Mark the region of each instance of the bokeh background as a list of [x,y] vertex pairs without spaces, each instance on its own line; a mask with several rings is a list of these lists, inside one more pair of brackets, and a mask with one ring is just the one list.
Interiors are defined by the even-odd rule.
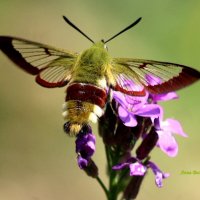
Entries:
[[[125,0],[121,1],[111,0],[59,0],[55,1],[39,0],[0,0],[0,35],[12,35],[36,41],[79,52],[89,47],[91,43],[64,22],[61,16],[65,15],[94,40],[106,39],[116,33],[139,17],[143,17],[142,23],[120,36],[108,44],[110,54],[114,57],[131,57],[173,62],[195,67],[200,70],[200,0],[167,0],[163,1],[157,0]],[[34,78],[19,69],[0,52],[0,200],[50,200],[105,199],[104,194],[94,179],[89,178],[77,167],[74,149],[74,138],[70,138],[65,135],[62,128],[63,122],[61,114],[61,108],[65,95],[65,89],[46,89],[39,86],[34,82]],[[137,200],[152,199],[156,200],[165,199],[197,200],[200,196],[199,184],[200,180],[200,175],[181,175],[181,170],[190,171],[196,170],[200,173],[200,105],[200,84],[197,83],[179,92],[180,99],[168,102],[162,104],[165,109],[165,118],[172,117],[178,119],[183,126],[185,132],[190,136],[186,139],[176,136],[179,146],[179,155],[175,158],[170,158],[163,154],[158,148],[152,152],[152,159],[165,171],[170,172],[171,177],[164,181],[164,188],[158,189],[155,185],[153,176],[150,172],[143,185]],[[100,168],[100,175],[106,183],[104,150],[101,139],[97,137],[97,149],[94,159]]]

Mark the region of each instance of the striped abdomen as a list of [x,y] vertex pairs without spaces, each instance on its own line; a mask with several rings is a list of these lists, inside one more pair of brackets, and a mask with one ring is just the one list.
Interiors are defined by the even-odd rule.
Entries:
[[96,86],[92,84],[80,83],[71,83],[67,88],[66,93],[67,91],[67,93],[63,110],[64,110],[63,115],[67,123],[66,123],[68,127],[64,128],[67,129],[70,134],[77,134],[81,129],[83,125],[86,125],[91,121],[95,123],[99,117],[103,114],[103,110],[102,110],[105,105],[107,96],[106,94],[106,90],[100,87]]

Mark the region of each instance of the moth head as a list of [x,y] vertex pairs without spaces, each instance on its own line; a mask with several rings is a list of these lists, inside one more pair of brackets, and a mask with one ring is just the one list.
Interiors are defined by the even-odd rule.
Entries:
[[103,38],[101,41],[103,44],[104,50],[105,48],[108,52],[108,48]]
[[106,64],[104,63],[109,63],[110,61],[110,57],[108,53],[106,46],[105,48],[105,43],[103,41],[99,41],[99,42],[94,43],[91,47],[82,52],[81,56],[80,58],[82,63],[88,64],[89,63],[94,66],[95,65],[102,66]]
[[93,47],[98,48],[102,50],[106,50],[107,51],[108,50],[107,46],[104,41],[103,38],[101,41],[94,43]]

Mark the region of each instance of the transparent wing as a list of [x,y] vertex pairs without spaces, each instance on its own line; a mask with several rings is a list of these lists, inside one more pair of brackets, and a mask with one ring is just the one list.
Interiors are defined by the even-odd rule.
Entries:
[[73,53],[46,45],[39,43],[34,42],[19,38],[14,37],[0,36],[0,49],[16,64],[22,69],[29,73],[29,74],[36,75],[36,82],[45,87],[61,87],[67,84],[70,78],[71,70],[72,72],[73,65],[77,57],[77,54]]
[[[115,80],[116,85],[114,87],[115,89],[123,92],[126,94],[140,96],[145,95],[144,90],[148,90],[151,93],[158,94],[165,93],[177,90],[187,86],[200,79],[200,72],[196,70],[186,66],[172,63],[155,61],[149,60],[136,59],[120,58],[113,59],[112,73]],[[127,81],[132,83],[127,85]]]

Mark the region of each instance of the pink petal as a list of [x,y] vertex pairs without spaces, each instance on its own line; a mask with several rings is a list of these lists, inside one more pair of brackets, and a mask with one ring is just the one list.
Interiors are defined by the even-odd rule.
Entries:
[[161,123],[162,130],[163,129],[166,131],[168,131],[179,135],[184,137],[188,137],[186,133],[184,133],[181,125],[179,121],[172,119],[168,119],[162,122]]
[[147,104],[145,105],[140,109],[136,112],[134,113],[137,115],[145,117],[151,117],[156,118],[160,116],[161,112],[161,107],[159,105],[155,104]]
[[171,157],[175,157],[177,155],[178,151],[178,145],[175,139],[170,132],[166,131],[157,131],[157,132],[159,136],[158,143],[157,141],[157,146],[166,154]]
[[147,169],[146,167],[141,164],[137,162],[135,163],[133,163],[129,165],[130,171],[130,176],[135,176],[133,175],[139,176],[143,176],[145,173]]
[[132,114],[131,114],[127,111],[121,106],[119,106],[118,111],[120,119],[122,120],[125,126],[131,127],[135,127],[137,125],[137,121],[135,116]]
[[149,95],[147,92],[146,95],[142,97],[134,96],[132,96],[126,95],[125,99],[126,98],[127,103],[135,106],[140,106],[140,107],[146,103],[147,103],[147,100]]
[[165,94],[160,94],[152,95],[153,97],[153,101],[157,102],[158,101],[167,101],[175,99],[178,99],[178,95],[174,92],[170,92]]
[[126,162],[124,163],[120,163],[112,167],[113,170],[120,170],[128,166],[129,166],[130,163]]
[[126,107],[127,103],[125,97],[125,95],[123,93],[115,91],[114,92],[113,90],[112,95],[116,102],[123,106],[124,107]]
[[165,178],[169,177],[169,173],[163,173],[154,162],[149,161],[148,163],[148,167],[150,167],[150,168],[153,172],[155,176],[155,182],[156,184],[159,188],[163,186],[163,183],[162,183]]

